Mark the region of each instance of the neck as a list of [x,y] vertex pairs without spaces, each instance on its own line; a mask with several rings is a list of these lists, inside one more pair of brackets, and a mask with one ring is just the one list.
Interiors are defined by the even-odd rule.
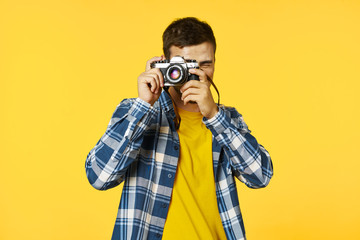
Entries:
[[169,92],[174,101],[174,102],[176,106],[177,107],[187,111],[194,112],[200,112],[200,110],[196,102],[188,102],[185,106],[184,103],[181,99],[181,95],[180,91],[178,87],[170,87],[169,90]]

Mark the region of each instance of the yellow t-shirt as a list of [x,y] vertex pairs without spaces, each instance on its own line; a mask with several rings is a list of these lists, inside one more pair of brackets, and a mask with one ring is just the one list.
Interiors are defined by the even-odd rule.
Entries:
[[168,215],[166,220],[162,239],[172,240],[177,239],[204,239],[208,240],[213,239],[226,239],[226,237],[218,209],[215,188],[212,155],[212,133],[202,122],[203,117],[200,112],[191,112],[178,108],[178,111],[181,118],[181,123],[178,132],[180,143],[180,155]]

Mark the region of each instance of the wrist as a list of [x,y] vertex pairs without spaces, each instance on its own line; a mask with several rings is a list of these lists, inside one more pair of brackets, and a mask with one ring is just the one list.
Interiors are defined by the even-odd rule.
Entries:
[[215,105],[214,109],[213,109],[209,115],[205,116],[207,119],[210,119],[214,117],[219,111],[217,106]]

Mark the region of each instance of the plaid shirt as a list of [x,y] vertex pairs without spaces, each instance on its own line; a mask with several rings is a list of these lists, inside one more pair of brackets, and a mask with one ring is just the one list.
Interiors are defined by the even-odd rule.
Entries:
[[[161,239],[169,207],[179,156],[179,140],[173,121],[175,114],[171,100],[164,90],[159,99],[153,106],[138,98],[124,99],[116,108],[104,134],[87,156],[85,165],[87,178],[94,189],[105,190],[115,187],[124,181],[123,190],[113,233],[112,240],[127,239]],[[218,208],[227,239],[246,239],[243,221],[239,205],[237,191],[234,176],[251,188],[262,188],[268,184],[273,174],[272,163],[269,153],[257,141],[251,134],[241,115],[233,108],[219,105],[219,112],[211,119],[203,118],[203,122],[213,135],[213,166]]]

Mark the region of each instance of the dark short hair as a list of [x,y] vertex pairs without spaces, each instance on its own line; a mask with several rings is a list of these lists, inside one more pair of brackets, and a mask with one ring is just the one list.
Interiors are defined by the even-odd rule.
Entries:
[[213,46],[215,54],[216,46],[216,42],[211,26],[204,21],[201,21],[194,17],[185,17],[187,18],[182,18],[174,20],[166,29],[163,34],[163,49],[165,57],[168,59],[170,58],[170,47],[174,45],[174,46],[182,48],[182,47],[200,44],[206,42],[210,42]]

